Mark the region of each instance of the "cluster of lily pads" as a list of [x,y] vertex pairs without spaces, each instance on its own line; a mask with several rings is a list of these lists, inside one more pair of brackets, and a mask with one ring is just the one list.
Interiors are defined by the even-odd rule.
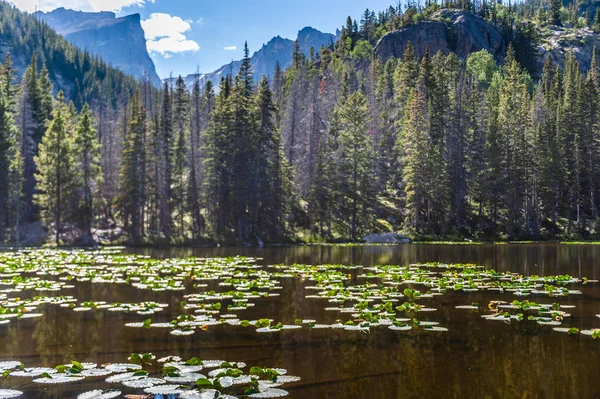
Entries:
[[[367,332],[371,327],[386,326],[393,330],[407,331],[417,327],[427,331],[446,331],[435,322],[424,317],[437,309],[422,302],[451,291],[468,292],[487,291],[524,296],[536,294],[558,297],[582,293],[566,286],[589,282],[568,276],[527,276],[509,272],[498,272],[471,264],[424,263],[406,266],[386,265],[367,267],[340,265],[274,265],[267,267],[256,264],[258,259],[247,257],[167,259],[159,260],[137,255],[125,255],[113,250],[89,252],[88,251],[36,251],[8,253],[0,255],[0,275],[2,284],[15,287],[4,291],[3,295],[30,289],[35,291],[47,289],[58,290],[70,288],[74,282],[89,282],[99,284],[128,284],[140,290],[157,291],[185,291],[191,284],[195,290],[206,289],[212,281],[223,291],[210,290],[184,294],[181,306],[182,313],[170,321],[158,322],[148,319],[127,323],[127,327],[172,329],[170,334],[184,336],[193,334],[198,329],[206,330],[212,325],[253,326],[259,332],[274,332],[305,327],[310,329],[335,328]],[[306,294],[307,298],[328,300],[325,310],[338,313],[335,323],[326,324],[312,319],[279,321],[268,319],[248,320],[236,314],[255,306],[259,300],[278,296],[282,280],[291,278],[307,280],[312,283],[304,288],[317,293]],[[41,316],[31,311],[46,301],[81,312],[101,309],[134,313],[150,317],[169,305],[152,302],[126,304],[97,301],[78,302],[69,295],[58,298],[40,297],[36,300],[4,299],[0,308],[0,319]],[[354,274],[363,284],[350,284]],[[57,276],[58,281],[41,279],[46,276]]]
[[[186,360],[176,356],[171,356],[158,359],[150,353],[138,354],[130,354],[129,363],[98,364],[73,361],[69,364],[62,364],[53,368],[43,367],[28,367],[17,361],[8,361],[0,362],[0,373],[3,379],[10,377],[23,378],[31,378],[33,383],[42,385],[75,383],[88,379],[104,378],[106,383],[124,386],[107,390],[92,390],[79,395],[77,399],[102,399],[120,397],[124,390],[140,390],[156,399],[166,397],[184,399],[204,399],[211,398],[234,399],[238,397],[251,398],[274,398],[287,396],[288,392],[280,388],[285,384],[299,381],[300,377],[287,375],[287,370],[278,368],[248,367],[244,362],[230,362],[219,360],[202,360],[196,357]],[[12,389],[0,389],[0,398],[19,398],[23,393]],[[146,368],[150,368],[155,361],[160,367],[160,374],[148,372]]]
[[[600,338],[600,328],[584,330],[580,331],[577,327],[561,327],[565,321],[572,315],[566,311],[576,308],[574,305],[566,305],[557,303],[547,304],[538,303],[527,300],[520,301],[514,300],[511,304],[504,301],[493,301],[489,302],[488,307],[490,314],[482,315],[484,319],[503,322],[509,324],[513,321],[521,322],[525,320],[535,322],[539,325],[544,326],[552,326],[554,331],[575,335],[580,334],[596,339]],[[456,306],[460,309],[464,309],[479,310],[479,306]]]
[[[257,258],[245,257],[168,259],[160,260],[138,255],[127,255],[111,249],[95,251],[73,251],[39,250],[0,253],[0,325],[18,320],[43,316],[42,305],[56,305],[77,312],[101,311],[126,313],[139,318],[125,324],[129,328],[153,329],[163,328],[181,339],[216,325],[243,328],[254,328],[257,333],[274,333],[290,330],[336,329],[366,333],[379,326],[397,332],[444,332],[448,329],[432,318],[436,313],[436,299],[450,292],[464,293],[485,292],[499,296],[529,297],[533,295],[547,297],[551,303],[537,303],[527,300],[491,301],[486,309],[475,302],[457,308],[484,312],[483,319],[508,323],[525,320],[553,327],[557,331],[600,338],[600,329],[584,330],[563,326],[572,306],[557,303],[557,299],[580,294],[579,286],[595,282],[566,275],[541,276],[491,270],[472,264],[421,263],[406,266],[384,265],[365,267],[354,265],[260,265]],[[252,368],[246,373],[244,364],[191,359],[184,361],[175,357],[161,359],[162,375],[154,376],[142,368],[155,359],[149,354],[133,354],[127,364],[101,366],[76,362],[51,368],[26,368],[19,362],[0,362],[0,372],[7,377],[32,377],[34,383],[50,384],[80,381],[85,378],[106,377],[107,383],[118,383],[130,389],[142,389],[152,395],[176,395],[181,398],[248,397],[271,397],[284,396],[278,386],[298,379],[285,376],[285,370]],[[59,296],[39,296],[38,292],[70,290],[78,283],[123,285],[147,292],[180,292],[181,304],[169,320],[157,320],[168,304],[151,301],[132,303],[108,303],[100,298],[83,301],[61,292]],[[329,322],[307,318],[292,320],[274,320],[267,317],[251,319],[242,315],[250,309],[259,309],[269,299],[280,296],[283,281],[292,279],[302,282],[306,299],[320,303],[331,316]],[[95,390],[81,395],[83,399],[115,397],[116,389],[107,392]],[[10,390],[0,390],[0,398],[13,397]],[[26,299],[12,296],[26,292]],[[197,372],[216,368],[205,375]]]

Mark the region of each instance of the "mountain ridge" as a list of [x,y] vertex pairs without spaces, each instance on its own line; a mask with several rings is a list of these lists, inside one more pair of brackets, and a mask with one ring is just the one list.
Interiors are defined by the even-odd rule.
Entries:
[[[277,35],[271,39],[251,56],[251,61],[255,79],[258,80],[264,76],[270,79],[272,78],[276,63],[279,62],[283,70],[292,64],[294,41]],[[310,26],[306,26],[298,32],[297,39],[303,53],[308,56],[312,46],[317,53],[321,47],[334,44],[339,36],[339,31],[336,35],[329,33],[324,33]],[[197,77],[199,76],[203,85],[210,80],[217,89],[221,78],[229,74],[235,76],[239,70],[241,64],[240,60],[232,60],[231,63],[223,65],[212,73],[200,74],[189,74],[184,78],[188,86],[191,86]],[[166,82],[172,78],[167,78]]]
[[141,25],[141,14],[132,14],[118,18],[114,12],[85,12],[69,10],[63,7],[50,12],[38,12],[34,14],[75,46],[88,51],[93,55],[97,55],[106,62],[128,74],[140,79],[146,76],[151,80],[154,85],[160,85],[160,79],[156,71],[155,65],[147,50],[144,30]]

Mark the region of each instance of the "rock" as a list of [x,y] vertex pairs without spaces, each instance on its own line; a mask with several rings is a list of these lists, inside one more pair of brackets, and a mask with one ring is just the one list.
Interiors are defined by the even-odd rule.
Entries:
[[373,233],[363,237],[362,241],[369,243],[392,243],[405,244],[412,243],[410,239],[402,235],[393,233],[383,233],[379,234]]
[[40,221],[34,223],[22,225],[19,230],[20,242],[21,246],[34,246],[41,245],[45,243],[48,237],[48,233],[43,228]]
[[460,58],[464,60],[472,53],[484,49],[493,54],[497,61],[501,62],[506,54],[506,44],[498,31],[485,20],[467,11],[455,10],[443,10],[434,14],[431,21],[424,21],[387,34],[380,39],[375,48],[375,54],[385,62],[392,57],[401,58],[410,40],[415,50],[417,57],[422,57],[427,47],[431,55],[439,51],[445,54],[453,52]]
[[93,230],[93,239],[94,243],[108,244],[118,242],[123,239],[127,237],[127,235],[121,227],[109,226],[110,227],[100,228]]
[[588,28],[582,28],[580,29],[569,29],[553,30],[548,37],[543,37],[541,41],[543,43],[538,47],[537,62],[537,68],[540,72],[546,59],[550,58],[563,69],[567,53],[573,53],[583,71],[589,70],[591,63],[594,47],[600,42],[600,36],[592,30]]
[[262,238],[258,235],[256,235],[256,241],[259,248],[264,248],[265,244]]

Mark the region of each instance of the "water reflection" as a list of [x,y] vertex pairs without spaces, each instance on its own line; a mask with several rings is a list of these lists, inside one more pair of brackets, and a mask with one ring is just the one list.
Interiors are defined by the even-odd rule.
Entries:
[[[99,362],[123,362],[131,352],[154,352],[158,357],[172,355],[241,361],[254,365],[283,367],[303,379],[289,388],[292,398],[595,398],[600,397],[597,366],[598,343],[587,337],[572,337],[526,321],[509,325],[481,319],[480,314],[464,310],[455,310],[455,306],[498,299],[513,301],[513,295],[488,293],[450,293],[425,303],[439,310],[425,317],[449,328],[447,333],[415,331],[398,333],[385,328],[372,329],[370,333],[334,330],[292,331],[270,334],[257,334],[254,330],[228,326],[216,326],[188,337],[173,337],[164,329],[141,330],[123,327],[127,322],[144,320],[143,316],[97,310],[81,313],[53,305],[45,305],[42,318],[21,321],[0,327],[0,360],[18,359],[30,366],[51,366],[73,360]],[[545,245],[349,247],[214,248],[161,250],[149,249],[136,251],[156,257],[219,256],[244,255],[262,257],[265,264],[292,263],[322,264],[326,263],[370,265],[379,264],[403,264],[431,261],[475,263],[502,271],[513,271],[525,274],[569,274],[597,279],[596,261],[600,253],[600,247]],[[297,318],[333,322],[337,316],[324,310],[328,303],[321,299],[306,300],[304,286],[309,283],[296,280],[284,280],[280,297],[257,299],[255,307],[239,313],[242,318],[251,319],[266,317],[290,323]],[[169,309],[152,317],[156,322],[169,321],[179,314],[179,303],[187,292],[147,292],[125,285],[77,283],[75,289],[60,293],[74,296],[80,301],[132,302],[151,301],[169,303]],[[27,398],[70,398],[86,390],[111,388],[101,378],[66,387],[39,387],[24,379],[9,377],[1,386],[24,390]],[[600,298],[598,284],[583,287],[584,295],[565,298],[560,301],[576,305],[568,325],[582,329],[600,326],[598,302]],[[548,302],[547,298],[532,298],[531,300]]]
[[417,245],[338,247],[328,246],[301,246],[254,248],[177,248],[169,250],[159,249],[138,249],[129,251],[150,255],[154,258],[200,256],[206,257],[240,255],[262,257],[270,264],[290,264],[294,263],[311,264],[358,264],[367,266],[378,264],[395,264],[402,265],[417,262],[437,261],[452,263],[474,263],[501,271],[512,271],[526,274],[551,274],[568,273],[578,277],[584,273],[591,279],[598,278],[594,267],[600,254],[600,246],[590,245],[526,244],[508,244],[504,245]]

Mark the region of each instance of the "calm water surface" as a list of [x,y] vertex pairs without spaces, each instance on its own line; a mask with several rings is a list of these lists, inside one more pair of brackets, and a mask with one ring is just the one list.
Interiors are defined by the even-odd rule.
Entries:
[[[455,309],[457,305],[519,299],[511,294],[449,292],[425,303],[439,310],[422,318],[441,322],[450,332],[434,333],[420,331],[396,332],[383,327],[372,328],[370,334],[340,330],[294,330],[260,335],[252,328],[217,326],[188,337],[174,337],[165,329],[127,329],[124,324],[141,318],[121,313],[98,311],[79,313],[55,306],[43,308],[44,317],[12,323],[0,328],[0,360],[18,360],[29,366],[53,366],[73,360],[103,363],[125,361],[131,352],[151,352],[159,357],[173,355],[246,362],[250,365],[287,368],[289,374],[301,376],[301,382],[284,386],[292,398],[583,398],[600,398],[599,342],[583,336],[570,336],[526,320],[509,325],[483,320],[481,314]],[[358,247],[215,248],[158,250],[127,250],[160,258],[193,256],[208,257],[240,255],[260,257],[265,265],[280,263],[370,265],[385,264],[405,265],[416,262],[474,263],[498,270],[540,275],[569,274],[576,277],[600,278],[600,246],[533,245],[460,246],[422,245]],[[304,286],[311,284],[297,279],[284,281],[280,297],[256,300],[256,306],[238,314],[243,319],[271,318],[289,324],[299,318],[331,323],[340,315],[324,311],[326,300],[305,299]],[[154,322],[169,321],[179,314],[179,304],[184,294],[201,290],[190,288],[185,292],[150,292],[123,285],[76,283],[76,288],[68,293],[81,301],[131,302],[152,301],[169,303],[170,307],[153,317]],[[600,284],[588,284],[582,288],[583,294],[560,299],[559,303],[577,305],[563,326],[587,329],[600,327]],[[89,389],[116,387],[95,379],[77,385],[41,387],[25,379],[11,377],[0,386],[23,390],[26,398],[71,398]],[[557,301],[532,295],[529,300],[546,303]],[[361,284],[365,281],[354,277],[350,284]]]

